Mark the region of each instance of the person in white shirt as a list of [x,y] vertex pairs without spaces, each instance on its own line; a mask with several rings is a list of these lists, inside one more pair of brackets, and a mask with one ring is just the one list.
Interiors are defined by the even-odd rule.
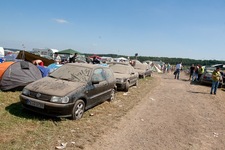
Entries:
[[57,54],[59,53],[56,53],[55,58],[54,60],[56,64],[60,64],[61,62],[61,57]]
[[182,68],[182,63],[178,63],[176,66],[174,75],[175,75],[174,79],[178,79],[179,80],[180,75],[180,71]]

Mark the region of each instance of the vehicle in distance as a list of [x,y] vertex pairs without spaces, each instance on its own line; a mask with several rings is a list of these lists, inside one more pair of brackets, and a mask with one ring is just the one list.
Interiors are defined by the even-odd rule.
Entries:
[[113,70],[115,78],[116,78],[116,85],[118,90],[122,90],[126,92],[128,91],[130,87],[134,85],[135,86],[139,85],[138,84],[138,76],[139,78],[138,72],[136,72],[132,66],[128,63],[124,63],[114,62],[113,63],[109,63],[109,67]]
[[106,100],[113,100],[115,93],[115,80],[114,75],[112,71],[109,67],[104,67],[97,65],[81,63],[68,63],[59,68],[50,74],[49,76],[36,81],[26,86],[23,90],[20,96],[20,100],[24,108],[35,112],[50,116],[61,117],[70,117],[74,120],[80,119],[83,115],[84,111]]
[[[217,68],[215,67],[206,67],[204,70],[204,72],[201,76],[200,80],[198,81],[202,84],[212,84],[212,75],[213,71]],[[225,81],[225,75],[223,71],[220,71],[222,78],[222,82],[221,80],[219,85],[220,86],[224,85]]]
[[132,62],[134,68],[139,74],[139,78],[144,78],[148,76],[151,76],[152,74],[152,70],[151,70],[149,65],[148,64],[144,64],[137,60],[133,60],[133,64]]

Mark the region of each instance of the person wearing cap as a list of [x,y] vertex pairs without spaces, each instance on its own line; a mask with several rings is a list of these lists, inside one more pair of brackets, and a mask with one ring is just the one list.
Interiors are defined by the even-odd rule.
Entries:
[[215,67],[217,68],[213,71],[212,76],[212,85],[211,89],[210,94],[213,94],[213,92],[216,96],[217,89],[219,84],[220,78],[221,80],[220,68],[219,67]]

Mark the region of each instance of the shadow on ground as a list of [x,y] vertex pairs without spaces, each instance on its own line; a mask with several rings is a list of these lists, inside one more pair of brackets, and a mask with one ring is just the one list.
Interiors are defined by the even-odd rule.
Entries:
[[198,94],[211,94],[208,92],[204,92],[192,91],[186,91],[188,92]]
[[35,120],[39,120],[42,121],[46,120],[50,121],[48,120],[57,121],[62,121],[62,119],[61,118],[51,117],[46,116],[38,114],[39,113],[35,113],[27,110],[23,108],[21,103],[19,102],[15,102],[17,103],[13,103],[6,107],[5,106],[5,110],[9,112],[11,114],[18,117],[23,118]]

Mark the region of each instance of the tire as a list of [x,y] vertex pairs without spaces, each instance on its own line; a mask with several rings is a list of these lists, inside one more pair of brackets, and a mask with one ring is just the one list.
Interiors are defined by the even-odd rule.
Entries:
[[126,92],[128,92],[129,88],[129,81],[126,81],[125,87],[124,90]]
[[110,102],[114,100],[115,98],[115,89],[112,89],[110,96],[111,97],[107,100]]
[[142,77],[143,77],[144,80],[146,77],[145,73]]
[[77,100],[73,108],[72,113],[72,120],[76,120],[81,119],[84,113],[85,108],[85,104],[83,100]]
[[139,82],[137,78],[135,85],[134,83],[134,86],[138,86],[138,82]]

